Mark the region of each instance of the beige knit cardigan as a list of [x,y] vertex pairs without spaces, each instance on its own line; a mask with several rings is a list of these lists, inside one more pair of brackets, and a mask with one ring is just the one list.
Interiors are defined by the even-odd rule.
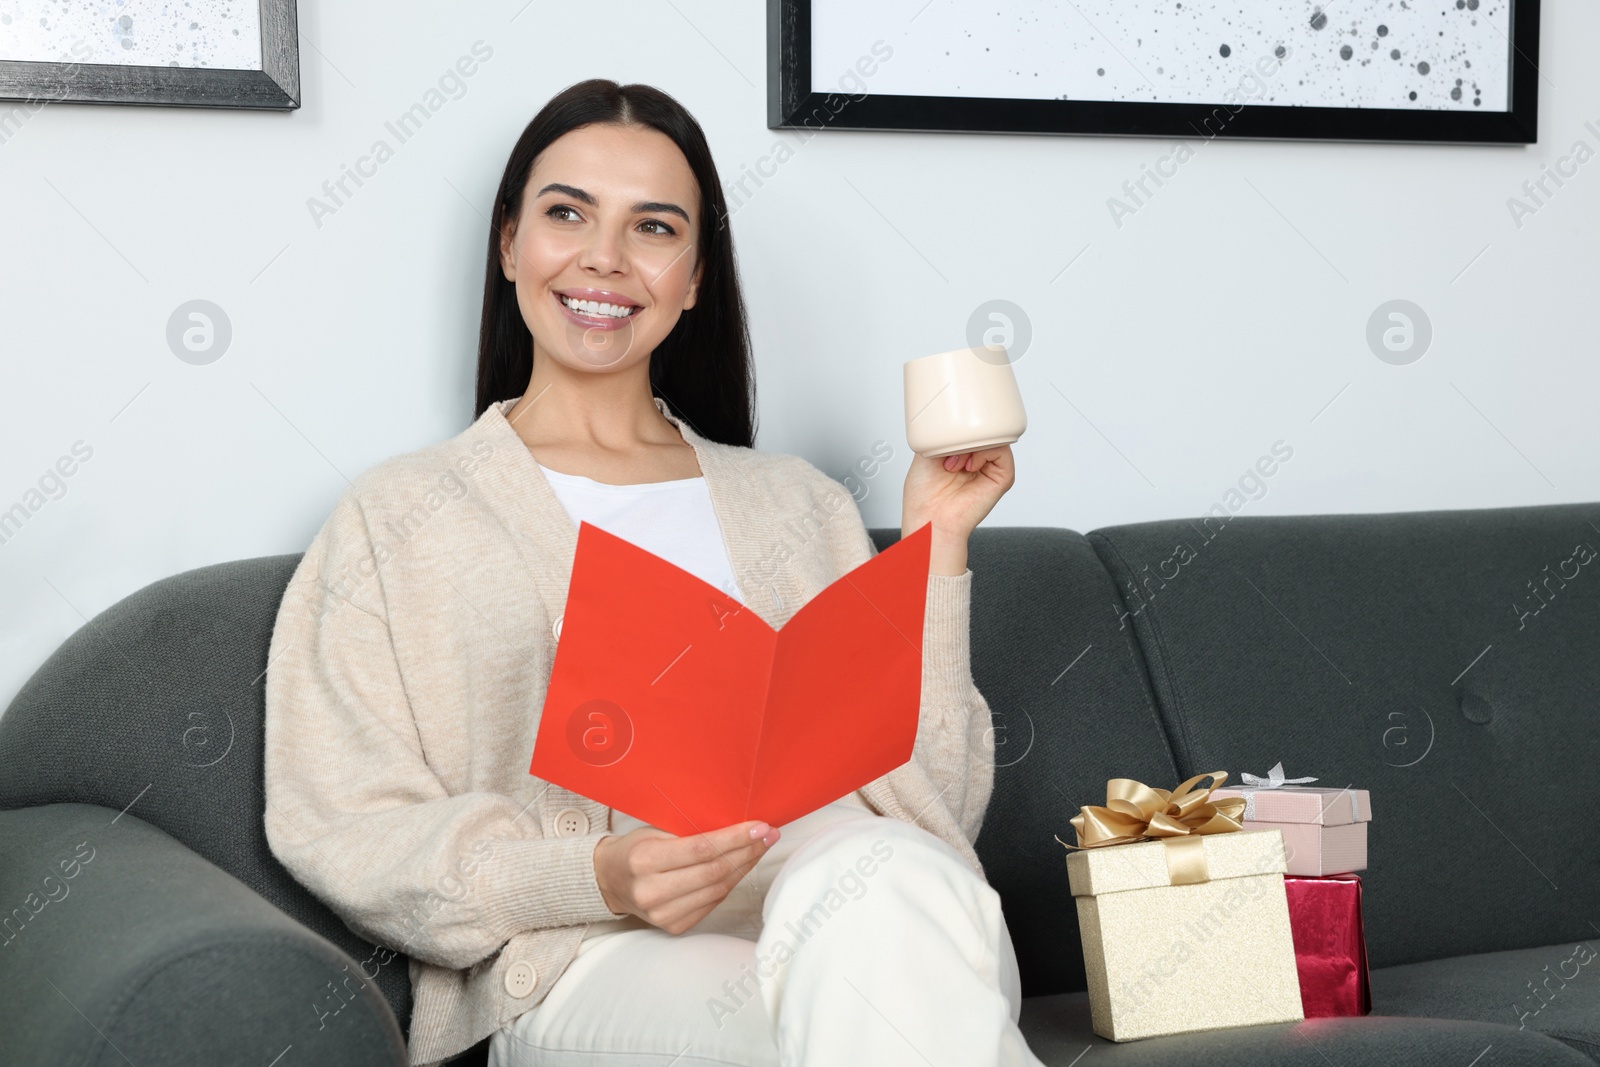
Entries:
[[[361,936],[378,945],[375,967],[405,955],[415,998],[408,1040],[411,1065],[435,1064],[464,1050],[540,1003],[574,956],[589,923],[615,919],[597,887],[592,851],[610,827],[610,808],[528,774],[578,532],[506,415],[515,399],[498,402],[456,437],[379,463],[355,479],[306,551],[283,596],[272,635],[265,692],[265,832],[276,859]],[[656,405],[695,450],[739,587],[763,622],[780,628],[809,598],[876,553],[852,496],[803,458],[724,444],[701,437],[657,398]],[[875,813],[918,824],[948,842],[983,876],[973,845],[992,792],[994,751],[988,704],[972,682],[969,653],[970,568],[960,576],[929,574],[919,726],[911,760],[859,790]]]

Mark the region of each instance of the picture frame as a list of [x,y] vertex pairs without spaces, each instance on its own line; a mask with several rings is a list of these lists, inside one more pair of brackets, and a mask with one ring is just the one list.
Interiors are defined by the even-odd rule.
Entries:
[[[1416,59],[1404,73],[1428,92],[1459,93],[1465,85],[1483,89],[1478,72],[1495,78],[1481,97],[1440,95],[1437,102],[1388,106],[1269,102],[1277,93],[1210,93],[1199,87],[1160,100],[1156,69],[1164,86],[1174,80],[1163,64],[1145,73],[1134,58],[1132,39],[1120,45],[1089,16],[1090,0],[1070,0],[1060,11],[1061,39],[997,36],[980,57],[943,61],[927,43],[938,39],[945,56],[972,44],[976,16],[969,6],[950,14],[921,0],[894,6],[896,19],[858,4],[845,21],[842,0],[768,0],[768,128],[917,132],[1051,134],[1515,145],[1537,143],[1539,0],[1442,0],[1439,15],[1408,8],[1417,21],[1461,16],[1461,27],[1470,22],[1479,70],[1459,69],[1466,46],[1446,64],[1435,60],[1445,78],[1425,82],[1431,64]],[[1369,83],[1400,81],[1401,52],[1374,30],[1359,33],[1360,10],[1336,5],[1326,16],[1320,4],[1307,0],[1309,23],[1272,48],[1276,59],[1300,46],[1312,50],[1327,94],[1361,92],[1361,70]],[[999,53],[1015,66],[1026,51],[1058,77],[1070,50],[1094,56],[1097,39],[1107,58],[1095,68],[1102,78],[1113,68],[1126,76],[1122,100],[1070,93],[1059,97],[996,93],[1001,68],[989,58]],[[907,36],[924,19],[917,31],[923,39],[898,69],[874,59],[872,45],[893,52],[885,36]],[[1242,0],[1192,0],[1177,7],[1238,14],[1244,37],[1256,9]],[[953,92],[933,71],[942,67],[990,83]],[[1225,42],[1219,53],[1186,55],[1177,69],[1198,71],[1231,54]],[[1308,63],[1296,76],[1297,85],[1280,77],[1281,96],[1314,97],[1316,86],[1306,90]],[[1180,31],[1161,42],[1168,55],[1182,55]],[[1422,26],[1396,27],[1416,30],[1407,41],[1423,52]],[[1137,2],[1100,21],[1128,21]],[[997,20],[1017,17],[1025,3],[994,14]],[[1256,71],[1272,65],[1265,51],[1253,59]],[[1077,71],[1071,77],[1080,85],[1089,72]],[[939,27],[939,17],[964,20]],[[1003,73],[1019,76],[1029,72],[1015,67]],[[914,82],[918,91],[896,91]]]
[[[258,0],[260,69],[194,66],[0,59],[0,101],[20,102],[35,108],[57,102],[279,110],[295,110],[301,105],[296,0]],[[72,53],[93,57],[92,48],[78,40]],[[17,106],[0,105],[0,120]]]

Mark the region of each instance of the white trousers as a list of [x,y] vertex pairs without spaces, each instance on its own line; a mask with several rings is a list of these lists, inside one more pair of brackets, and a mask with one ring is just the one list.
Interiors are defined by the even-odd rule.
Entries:
[[781,838],[715,909],[688,931],[674,936],[634,916],[591,926],[576,956],[540,1004],[491,1036],[488,1067],[730,1067],[929,1067],[1045,1067],[1028,1049],[1017,1024],[1022,999],[1016,960],[997,894],[944,840],[921,828],[841,800],[781,827]]

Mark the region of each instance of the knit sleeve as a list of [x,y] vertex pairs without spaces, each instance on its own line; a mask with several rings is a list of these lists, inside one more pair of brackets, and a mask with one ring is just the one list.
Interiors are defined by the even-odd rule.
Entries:
[[272,852],[291,874],[361,936],[427,963],[461,970],[491,955],[518,932],[621,918],[604,904],[593,866],[593,850],[604,833],[545,839],[537,816],[508,796],[483,790],[449,795],[426,761],[395,655],[380,578],[383,555],[375,555],[360,504],[350,491],[303,556],[280,603],[270,646],[265,692],[265,832]]
[[[929,573],[923,637],[923,666],[918,734],[912,751],[970,843],[976,841],[992,793],[994,773],[994,735],[990,708],[973,679],[970,656],[970,605],[973,573],[969,568],[960,576]],[[835,580],[878,553],[853,497],[838,481],[806,462],[821,511],[832,515],[826,533]]]

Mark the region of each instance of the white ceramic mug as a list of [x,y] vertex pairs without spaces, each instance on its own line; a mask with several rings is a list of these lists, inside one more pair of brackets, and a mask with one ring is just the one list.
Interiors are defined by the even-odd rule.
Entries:
[[927,458],[937,458],[1017,441],[1026,428],[1026,415],[1014,373],[1003,346],[989,345],[981,349],[965,348],[910,360],[904,364],[904,388],[907,442],[913,451]]

